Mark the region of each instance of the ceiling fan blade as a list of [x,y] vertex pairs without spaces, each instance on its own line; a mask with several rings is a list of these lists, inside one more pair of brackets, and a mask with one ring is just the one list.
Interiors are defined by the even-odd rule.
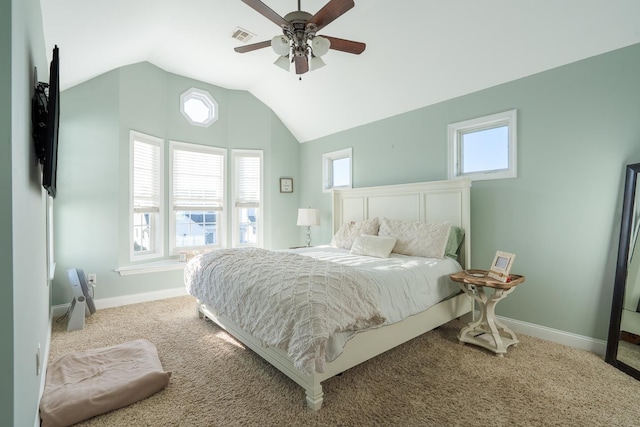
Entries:
[[277,25],[281,27],[283,26],[288,27],[290,23],[274,11],[267,6],[260,0],[241,0],[246,4],[273,22]]
[[330,49],[332,49],[354,54],[359,54],[363,52],[366,48],[366,44],[361,42],[357,42],[323,35],[322,37],[327,38],[330,42]]
[[354,1],[352,0],[331,0],[313,16],[309,19],[307,23],[311,23],[317,26],[318,31],[330,23],[355,6]]
[[306,56],[295,55],[294,59],[295,63],[296,74],[303,74],[309,71],[309,66],[308,61]]
[[244,53],[271,46],[271,40],[266,40],[268,41],[265,41],[248,45],[236,47],[234,50],[239,53]]

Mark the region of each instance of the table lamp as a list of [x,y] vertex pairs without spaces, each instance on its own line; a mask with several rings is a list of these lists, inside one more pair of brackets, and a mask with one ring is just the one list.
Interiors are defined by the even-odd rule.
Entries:
[[307,226],[307,237],[306,246],[310,248],[311,239],[311,235],[310,226],[320,225],[319,213],[319,209],[312,209],[310,208],[306,209],[298,209],[297,226]]

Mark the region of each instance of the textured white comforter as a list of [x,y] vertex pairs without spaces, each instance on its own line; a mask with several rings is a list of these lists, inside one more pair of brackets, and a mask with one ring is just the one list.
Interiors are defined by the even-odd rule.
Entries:
[[298,369],[305,373],[324,372],[328,339],[336,332],[364,330],[383,324],[385,320],[379,310],[380,304],[372,282],[369,277],[353,267],[289,252],[277,252],[254,248],[221,250],[196,257],[185,266],[185,282],[188,292],[207,304],[267,345],[285,350]]
[[[386,320],[384,325],[392,324],[419,313],[444,300],[460,292],[459,285],[450,279],[450,275],[463,269],[458,262],[450,258],[438,259],[409,256],[392,253],[388,258],[378,258],[351,254],[349,250],[325,246],[296,249],[296,253],[315,258],[335,262],[354,267],[369,277],[374,284],[374,291],[380,303],[380,311]],[[330,339],[327,349],[327,361],[333,361],[342,353],[348,341],[356,334],[352,331],[335,333]]]

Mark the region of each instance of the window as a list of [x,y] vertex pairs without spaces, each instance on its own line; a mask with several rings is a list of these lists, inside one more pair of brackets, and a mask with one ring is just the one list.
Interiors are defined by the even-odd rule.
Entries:
[[232,150],[233,184],[233,203],[234,207],[232,228],[233,247],[262,246],[262,151],[256,150]]
[[214,122],[218,119],[218,106],[216,102],[207,91],[191,88],[182,94],[180,100],[181,112],[190,123],[197,126],[209,127]]
[[189,251],[207,249],[220,248],[225,246],[225,223],[224,198],[226,150],[218,148],[193,144],[170,141],[170,169],[171,173],[170,184],[170,250],[172,255],[184,250]]
[[449,155],[449,161],[448,170],[450,179],[457,177],[467,177],[473,180],[512,178],[517,177],[517,159],[516,142],[517,134],[517,110],[513,110],[505,112],[448,125]]
[[328,192],[335,188],[351,188],[352,184],[352,148],[350,148],[323,154],[323,191]]
[[159,257],[163,256],[163,246],[162,231],[163,217],[162,213],[163,197],[163,148],[164,143],[161,139],[140,133],[131,131],[130,136],[131,164],[130,179],[131,193],[130,206],[130,257],[132,261]]
[[[227,165],[227,149],[175,141],[170,141],[168,147],[168,179],[164,178],[165,168],[164,154],[165,144],[163,140],[131,130],[130,135],[131,172],[130,177],[130,261],[140,261],[168,256],[173,256],[183,252],[191,252],[230,247],[261,246],[263,241],[263,152],[259,150],[232,150],[232,161],[228,170]],[[231,181],[231,198],[227,192],[227,176]],[[227,237],[229,224],[231,224],[231,240]],[[164,200],[166,192],[169,196],[168,203]]]

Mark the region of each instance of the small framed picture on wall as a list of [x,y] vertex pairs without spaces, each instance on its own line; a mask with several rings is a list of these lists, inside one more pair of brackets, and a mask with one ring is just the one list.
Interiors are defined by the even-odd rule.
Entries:
[[293,178],[280,178],[280,192],[283,193],[293,193]]

